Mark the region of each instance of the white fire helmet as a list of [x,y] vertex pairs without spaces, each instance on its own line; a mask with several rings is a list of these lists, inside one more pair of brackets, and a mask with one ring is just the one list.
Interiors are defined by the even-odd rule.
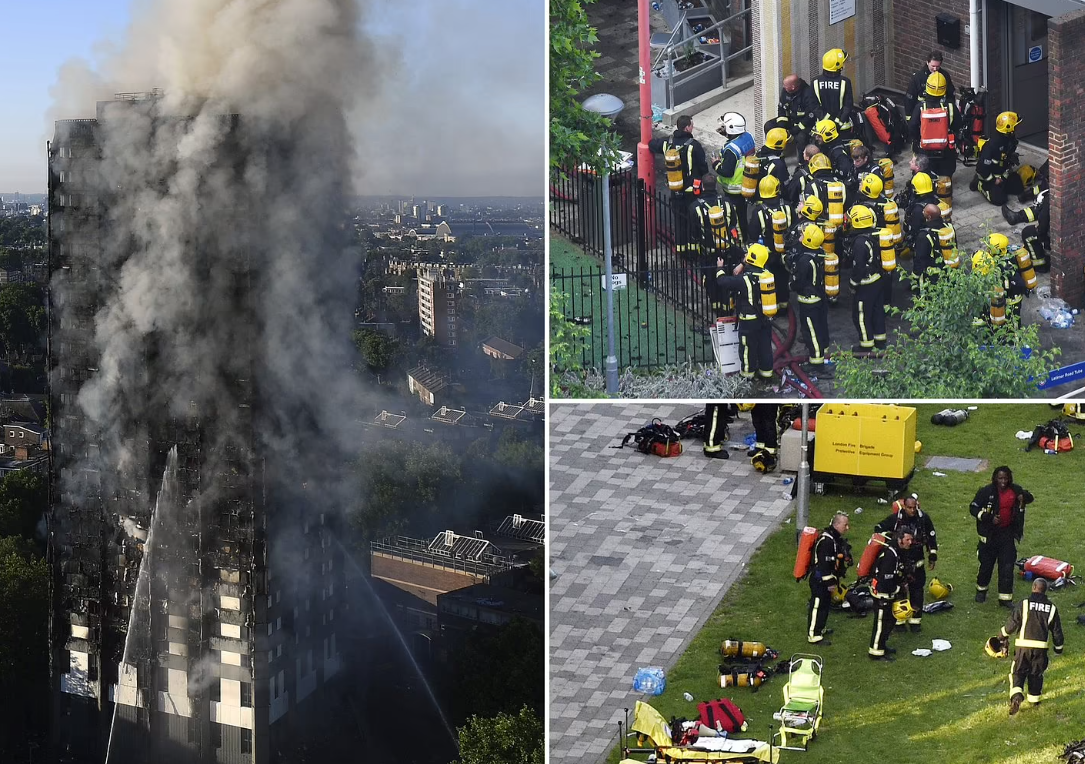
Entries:
[[736,137],[746,132],[746,120],[742,115],[736,112],[726,112],[721,119],[725,132],[728,137]]

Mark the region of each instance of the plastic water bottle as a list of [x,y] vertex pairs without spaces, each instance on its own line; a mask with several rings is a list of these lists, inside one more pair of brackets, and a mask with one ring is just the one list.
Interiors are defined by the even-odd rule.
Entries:
[[683,692],[683,696],[686,701],[691,702],[694,700],[694,696],[688,692]]
[[1045,449],[1044,452],[1045,454],[1049,454],[1053,455],[1057,453],[1054,449]]
[[793,478],[787,477],[789,478],[784,478],[782,482],[783,485],[789,485],[794,482]]

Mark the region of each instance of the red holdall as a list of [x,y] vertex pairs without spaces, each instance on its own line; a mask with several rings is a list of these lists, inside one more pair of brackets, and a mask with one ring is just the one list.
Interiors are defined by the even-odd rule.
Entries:
[[876,105],[872,105],[864,109],[864,114],[872,127],[879,141],[888,145],[892,142],[890,133],[888,128],[881,116]]
[[746,730],[748,726],[744,714],[730,699],[723,698],[699,703],[698,708],[701,723],[710,728],[731,734]]
[[1061,578],[1070,578],[1073,574],[1074,566],[1070,563],[1047,557],[1037,555],[1017,562],[1022,576],[1028,579],[1040,577],[1051,581],[1055,581]]

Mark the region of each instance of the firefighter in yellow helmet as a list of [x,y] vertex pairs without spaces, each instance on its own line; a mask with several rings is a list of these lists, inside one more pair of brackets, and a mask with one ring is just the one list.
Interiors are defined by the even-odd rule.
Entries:
[[[885,209],[892,202],[883,195],[883,183],[880,177],[871,173],[864,176],[863,180],[859,183],[857,203],[869,208],[875,215],[875,230],[886,226]],[[896,279],[896,274],[883,272],[882,277],[884,307],[887,311],[892,303],[892,294],[893,284]]]
[[1018,267],[1014,256],[1009,250],[1009,239],[1002,233],[989,233],[984,240],[983,247],[973,255],[972,263],[973,269],[985,273],[995,270],[1000,274],[1000,283],[1005,301],[1005,313],[1007,321],[1016,326],[1019,322],[1021,305],[1024,297],[1028,292],[1028,288]]
[[945,79],[945,97],[952,102],[955,102],[954,86],[950,75],[942,65],[943,61],[943,52],[935,50],[928,53],[925,64],[913,74],[906,92],[904,108],[906,117],[910,119],[916,104],[925,90],[929,76],[933,73],[940,73]]
[[1020,166],[1020,161],[1017,153],[1018,141],[1015,135],[1016,128],[1022,121],[1016,112],[1007,111],[999,114],[996,120],[996,132],[984,145],[979,154],[975,176],[970,184],[970,190],[977,190],[992,204],[1001,207],[1011,195],[1022,195],[1025,191],[1024,175],[1035,176],[1035,170],[1028,165]]
[[784,128],[774,128],[766,134],[765,144],[756,153],[760,160],[759,180],[769,176],[774,176],[778,180],[781,190],[789,182],[789,173],[785,162],[782,156],[789,143],[789,134]]
[[787,186],[784,194],[787,201],[793,205],[797,205],[806,197],[812,194],[817,196],[826,205],[828,201],[827,190],[827,183],[835,178],[833,174],[830,159],[814,144],[810,144],[804,153],[813,152],[807,161],[796,168]]
[[1010,615],[999,633],[1005,639],[1013,635],[1015,652],[1010,675],[1010,696],[1009,715],[1016,715],[1023,701],[1034,707],[1040,704],[1045,670],[1048,665],[1048,646],[1053,646],[1056,655],[1061,655],[1064,647],[1064,637],[1059,613],[1055,605],[1047,597],[1048,582],[1040,577],[1033,581],[1029,597],[1013,605]]
[[904,558],[914,541],[914,534],[908,529],[901,529],[894,532],[889,544],[883,547],[875,562],[871,587],[875,602],[875,615],[868,655],[873,660],[892,661],[896,650],[887,646],[888,639],[895,626],[893,608],[906,583],[906,567]]
[[[800,236],[794,246],[788,253],[788,263],[791,276],[791,287],[803,340],[809,352],[809,363],[816,366],[824,365],[829,342],[828,309],[825,287],[825,269],[823,248],[824,234],[821,228],[807,217]],[[811,196],[804,207],[807,211],[807,216],[820,207],[820,202]]]
[[874,211],[863,205],[855,205],[849,212],[850,225],[855,232],[851,251],[853,262],[850,284],[854,292],[853,311],[853,321],[860,338],[859,345],[853,349],[860,352],[886,347],[886,334],[882,279],[883,275]]
[[945,188],[952,189],[952,179],[956,166],[956,153],[954,137],[960,127],[961,119],[957,107],[947,93],[947,79],[939,70],[929,74],[924,92],[915,105],[910,117],[909,124],[914,150],[917,156],[926,156],[928,160],[928,171],[931,176],[946,184]]
[[786,232],[794,223],[794,213],[792,207],[781,198],[781,185],[775,175],[767,175],[760,180],[758,187],[760,201],[751,206],[749,217],[749,232],[750,242],[760,242],[768,248],[770,253],[767,267],[774,275],[777,301],[781,311],[785,311],[789,300],[788,277],[783,260],[783,256],[786,248]]
[[907,199],[901,209],[904,222],[904,247],[914,251],[918,235],[926,225],[924,218],[924,208],[930,204],[938,206],[939,199],[935,191],[932,177],[928,172],[921,171],[915,173],[911,179]]
[[740,347],[741,376],[745,378],[758,378],[762,380],[771,380],[773,376],[773,351],[771,341],[771,322],[764,312],[762,302],[761,273],[765,271],[769,256],[769,250],[764,244],[750,244],[743,263],[738,264],[729,274],[726,268],[726,261],[721,257],[717,262],[717,284],[719,288],[736,294]]
[[828,118],[835,123],[839,132],[846,138],[852,138],[854,125],[853,118],[857,113],[854,104],[854,90],[851,80],[841,73],[848,55],[843,49],[835,48],[826,52],[822,57],[823,69],[821,74],[813,78],[811,83],[818,106],[814,114],[818,120]]
[[838,178],[848,184],[853,182],[855,171],[850,152],[850,143],[843,137],[838,125],[831,118],[825,118],[818,121],[814,127],[813,137],[814,141],[828,158]]

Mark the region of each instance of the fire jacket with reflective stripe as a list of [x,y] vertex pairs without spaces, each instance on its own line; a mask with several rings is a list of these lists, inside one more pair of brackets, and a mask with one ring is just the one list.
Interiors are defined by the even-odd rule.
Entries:
[[[996,524],[999,514],[998,488],[993,482],[982,487],[977,493],[970,505],[970,513],[976,518],[978,535],[984,539],[996,530]],[[1007,487],[1015,493],[1015,499],[1011,513],[1011,521],[1008,529],[997,529],[1004,532],[1009,530],[1018,541],[1022,537],[1025,518],[1024,506],[1034,501],[1034,496],[1015,482]]]
[[1062,652],[1064,644],[1063,634],[1059,614],[1056,607],[1044,594],[1033,592],[1029,597],[1014,606],[1005,626],[1000,630],[1003,637],[1015,635],[1015,648],[1024,648],[1047,649],[1052,643],[1057,654]]
[[717,284],[722,289],[731,291],[736,293],[737,314],[739,319],[739,328],[741,332],[748,321],[769,321],[762,313],[760,285],[759,279],[762,269],[746,264],[741,275],[735,276],[728,271],[723,269],[717,270]]
[[790,283],[790,290],[796,295],[799,302],[805,304],[815,304],[825,298],[823,249],[810,249],[800,242],[787,259],[788,267],[792,275]]
[[850,119],[854,108],[852,83],[849,78],[838,73],[825,71],[813,79],[812,87],[820,108],[817,113],[819,119],[825,116],[837,119],[842,122]]
[[936,562],[938,546],[935,528],[930,516],[925,513],[917,506],[915,517],[909,517],[903,509],[903,500],[897,500],[893,505],[892,509],[893,513],[875,526],[873,531],[889,534],[901,529],[907,529],[913,534],[914,540],[910,549],[902,551],[902,555],[920,565],[923,565],[924,549],[927,550],[929,562]]
[[813,552],[813,577],[827,585],[833,585],[846,570],[847,543],[834,527],[830,526],[823,530],[816,543]]
[[857,235],[852,242],[852,254],[854,263],[851,276],[849,280],[852,287],[871,284],[880,280],[882,272],[880,254],[880,246],[873,241],[871,229],[863,229],[863,232]]
[[1013,159],[1016,154],[1018,143],[1017,139],[1013,136],[995,132],[992,138],[987,141],[980,152],[977,163],[977,174],[980,179],[986,182],[993,182],[995,177],[1007,177],[1013,169]]
[[895,597],[904,583],[905,566],[902,557],[902,551],[895,541],[882,549],[875,563],[873,574],[872,591],[875,597],[882,599],[890,599]]

